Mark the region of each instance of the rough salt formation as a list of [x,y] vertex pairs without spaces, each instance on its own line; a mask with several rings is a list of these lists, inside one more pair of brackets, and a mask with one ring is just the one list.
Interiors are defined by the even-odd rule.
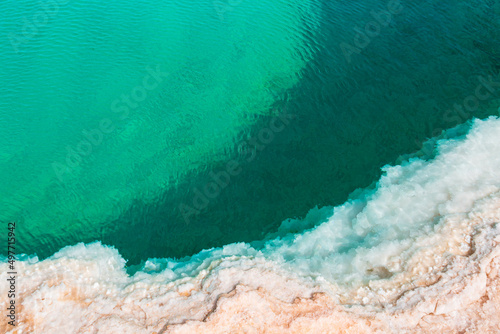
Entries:
[[[253,260],[236,260],[238,269],[219,263],[211,264],[211,270],[204,270],[194,279],[189,278],[169,283],[163,275],[147,278],[143,275],[131,280],[122,270],[119,257],[115,251],[96,244],[89,246],[84,252],[100,252],[103,260],[99,265],[91,257],[84,259],[58,258],[30,265],[22,263],[21,295],[17,302],[23,306],[18,310],[19,324],[11,333],[96,333],[164,333],[432,333],[500,333],[500,295],[499,291],[500,247],[500,201],[498,197],[481,203],[462,223],[469,232],[470,240],[466,254],[452,255],[441,263],[437,263],[429,274],[416,276],[411,273],[448,242],[448,230],[444,228],[438,244],[428,240],[428,248],[417,251],[415,262],[408,271],[389,279],[376,280],[357,290],[344,289],[343,295],[351,294],[352,299],[367,298],[366,303],[347,307],[330,295],[320,289],[282,275],[270,264]],[[98,276],[103,271],[109,274],[108,280]],[[3,321],[0,330],[3,334],[8,328]],[[223,282],[238,282],[234,287]]]
[[[221,248],[204,251],[186,260],[151,259],[133,277],[125,274],[125,261],[115,249],[97,243],[67,247],[42,262],[33,257],[17,262],[18,282],[17,308],[18,324],[13,330],[5,321],[0,324],[0,333],[320,333],[500,333],[500,304],[499,281],[500,257],[500,119],[492,118],[485,121],[475,121],[470,131],[452,130],[437,144],[435,158],[424,160],[414,158],[399,166],[387,167],[375,189],[361,191],[354,199],[339,207],[313,210],[304,220],[284,222],[278,233],[259,244],[232,244]],[[0,308],[7,309],[7,285],[0,285]],[[5,263],[0,265],[2,273],[8,270]],[[300,233],[291,233],[301,227],[307,229]]]
[[[220,297],[214,310],[201,321],[193,321],[183,324],[166,327],[168,333],[358,333],[500,333],[500,283],[499,279],[500,257],[500,199],[487,204],[492,211],[475,212],[467,222],[471,228],[469,254],[450,257],[443,267],[431,274],[420,277],[405,273],[407,280],[402,283],[392,279],[383,282],[385,288],[376,292],[367,304],[347,307],[335,301],[325,293],[315,293],[309,298],[296,298],[290,303],[278,299],[268,290],[238,286],[230,293]],[[386,302],[379,302],[387,293],[396,295]],[[368,289],[374,292],[374,286],[368,285]],[[354,295],[360,291],[349,291]]]

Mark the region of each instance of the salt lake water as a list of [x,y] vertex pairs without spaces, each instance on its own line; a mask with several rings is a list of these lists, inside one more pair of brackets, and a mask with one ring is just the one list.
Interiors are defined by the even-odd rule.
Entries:
[[[381,166],[401,163],[405,155],[417,152],[425,159],[431,159],[434,153],[423,142],[471,119],[498,115],[500,88],[500,10],[497,1],[478,0],[461,3],[454,1],[294,1],[269,0],[243,1],[44,1],[5,1],[0,4],[0,83],[0,221],[17,221],[18,253],[35,254],[42,260],[68,245],[98,241],[116,248],[130,266],[151,258],[182,258],[210,248],[244,241],[258,247],[263,239],[275,235],[284,220],[304,218],[311,209],[339,205],[358,195],[356,189],[373,187],[382,174]],[[298,234],[327,220],[319,213],[317,219],[294,225],[291,231]]]

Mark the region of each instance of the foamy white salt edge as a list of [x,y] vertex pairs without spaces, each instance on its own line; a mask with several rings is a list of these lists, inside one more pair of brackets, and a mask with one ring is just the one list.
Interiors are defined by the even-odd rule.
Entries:
[[[312,303],[331,315],[337,304],[347,308],[337,318],[353,319],[354,314],[372,317],[372,325],[365,325],[367,333],[378,320],[380,327],[393,314],[406,311],[440,314],[456,312],[477,301],[476,294],[485,293],[489,272],[498,270],[497,254],[500,231],[495,224],[500,222],[500,119],[493,117],[483,121],[475,120],[469,132],[463,128],[450,130],[444,137],[455,137],[437,141],[435,158],[426,160],[413,158],[397,166],[384,166],[384,173],[374,189],[358,191],[353,199],[341,206],[313,209],[304,220],[292,220],[284,222],[275,236],[259,246],[239,243],[201,252],[183,263],[164,258],[147,261],[143,270],[130,277],[124,272],[125,261],[114,248],[96,243],[66,247],[48,259],[41,261],[22,261],[17,263],[19,296],[17,300],[19,323],[14,330],[1,322],[0,332],[21,333],[116,333],[210,332],[217,321],[218,332],[259,331],[260,326],[270,332],[281,316],[291,332],[295,312],[300,308],[302,318]],[[429,301],[454,284],[464,285],[455,299],[439,306]],[[0,308],[6,310],[7,287],[3,279],[0,288]],[[270,318],[268,309],[279,306],[284,309]],[[288,231],[310,228],[298,235]],[[237,305],[225,309],[232,301],[238,300]],[[2,272],[7,272],[4,262],[0,267]],[[224,317],[228,313],[235,312],[231,317]],[[424,295],[418,288],[427,289]]]

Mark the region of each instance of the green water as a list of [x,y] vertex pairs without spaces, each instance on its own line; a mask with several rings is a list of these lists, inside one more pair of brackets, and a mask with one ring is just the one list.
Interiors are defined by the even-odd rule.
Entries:
[[[312,207],[342,203],[351,191],[375,181],[383,164],[395,162],[400,155],[418,150],[425,139],[471,118],[496,114],[500,65],[499,6],[495,1],[477,1],[465,5],[449,1],[402,2],[387,22],[360,47],[356,45],[356,29],[376,20],[373,13],[388,12],[388,2],[257,1],[133,2],[60,2],[51,10],[43,3],[8,1],[0,5],[2,40],[0,55],[2,89],[0,103],[0,171],[1,221],[18,220],[19,251],[46,257],[66,245],[97,240],[115,246],[133,264],[149,257],[185,256],[200,250],[237,241],[253,241],[275,231],[284,219],[305,215]],[[457,109],[480,85],[479,76],[490,82],[490,95],[468,111]],[[346,57],[345,44],[358,50]]]

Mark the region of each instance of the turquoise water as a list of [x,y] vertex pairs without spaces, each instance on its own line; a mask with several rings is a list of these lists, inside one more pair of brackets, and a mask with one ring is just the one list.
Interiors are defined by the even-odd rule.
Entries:
[[355,1],[351,3],[324,1],[278,1],[110,2],[16,2],[8,0],[0,5],[1,48],[0,151],[0,220],[18,220],[18,251],[47,257],[66,245],[97,240],[116,247],[132,265],[150,257],[181,257],[208,248],[239,241],[255,241],[276,230],[284,219],[304,216],[313,207],[343,203],[353,190],[368,186],[379,177],[380,166],[397,161],[400,155],[417,151],[425,139],[472,118],[498,114],[500,55],[500,9],[497,1],[475,1],[466,5],[448,1],[404,2]]

